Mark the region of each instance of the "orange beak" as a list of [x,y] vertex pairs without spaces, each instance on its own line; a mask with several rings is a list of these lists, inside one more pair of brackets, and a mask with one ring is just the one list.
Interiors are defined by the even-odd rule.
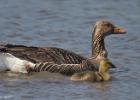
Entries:
[[115,27],[114,29],[114,33],[117,34],[125,34],[126,32],[123,28]]

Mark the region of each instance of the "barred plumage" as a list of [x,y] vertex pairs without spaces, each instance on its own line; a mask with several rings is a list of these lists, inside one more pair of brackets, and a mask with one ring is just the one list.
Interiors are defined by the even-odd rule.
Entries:
[[89,70],[97,70],[97,67],[95,65],[88,63],[84,62],[80,64],[56,64],[52,62],[47,62],[43,63],[37,63],[33,69],[29,70],[30,73],[31,71],[38,72],[45,71],[59,73],[66,75],[71,75],[75,73],[84,71]]
[[46,62],[53,62],[59,64],[78,64],[82,62],[82,60],[85,60],[86,58],[82,56],[67,50],[62,49],[53,47],[45,47],[43,48],[39,47],[41,48],[35,47],[30,47],[22,45],[15,45],[11,44],[8,44],[4,45],[0,45],[0,52],[4,52],[9,53],[21,59],[22,59],[30,61],[34,63],[44,62],[48,61]]

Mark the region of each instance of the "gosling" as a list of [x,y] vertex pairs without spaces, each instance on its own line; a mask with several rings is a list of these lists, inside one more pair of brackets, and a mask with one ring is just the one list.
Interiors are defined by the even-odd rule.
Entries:
[[70,79],[73,81],[86,81],[95,82],[106,81],[110,80],[111,77],[109,73],[109,68],[117,68],[113,65],[112,64],[108,59],[103,59],[105,60],[101,60],[100,63],[99,67],[99,71],[86,71],[78,73],[72,75]]

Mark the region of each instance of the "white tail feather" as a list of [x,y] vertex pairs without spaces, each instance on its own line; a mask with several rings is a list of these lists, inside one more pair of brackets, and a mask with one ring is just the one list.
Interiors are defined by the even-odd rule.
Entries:
[[16,72],[27,73],[26,66],[26,65],[30,65],[30,67],[34,67],[34,65],[36,65],[31,62],[24,60],[22,60],[16,57],[9,53],[0,53],[0,65],[1,69],[5,68],[6,70],[7,68],[14,72]]

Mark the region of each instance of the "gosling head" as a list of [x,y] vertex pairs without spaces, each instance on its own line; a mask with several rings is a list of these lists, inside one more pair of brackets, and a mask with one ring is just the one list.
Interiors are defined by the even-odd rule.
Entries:
[[99,71],[100,73],[104,73],[109,72],[107,71],[111,68],[116,68],[116,66],[111,63],[108,59],[104,59],[100,61]]
[[118,27],[114,25],[110,22],[105,20],[99,20],[101,21],[97,21],[94,27],[94,28],[93,32],[95,36],[99,35],[99,34],[105,37],[105,36],[113,34],[124,34],[127,32],[122,28]]

